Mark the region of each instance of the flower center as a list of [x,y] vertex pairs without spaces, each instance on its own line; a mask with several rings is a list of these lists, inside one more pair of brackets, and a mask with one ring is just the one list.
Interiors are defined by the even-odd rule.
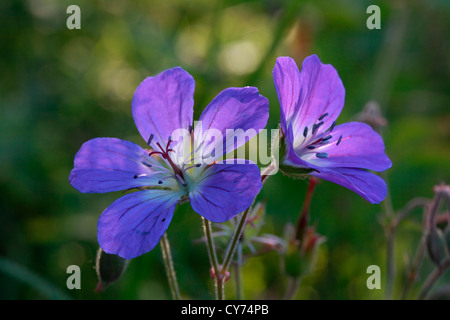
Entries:
[[158,181],[158,184],[163,184],[163,181],[168,178],[173,178],[179,182],[180,182],[183,187],[187,186],[186,180],[184,175],[186,171],[192,168],[196,167],[200,167],[200,164],[196,164],[192,166],[185,168],[184,163],[181,169],[177,164],[174,163],[169,154],[171,152],[176,152],[169,147],[172,142],[172,138],[171,140],[170,136],[168,142],[165,148],[162,147],[158,141],[156,144],[161,151],[150,151],[149,156],[156,154],[160,154],[162,158],[166,160],[171,167],[174,174],[166,177]]
[[[323,131],[319,134],[318,129],[323,126],[324,122],[323,119],[329,115],[326,113],[321,115],[315,123],[309,128],[306,126],[303,131],[303,135],[304,139],[300,145],[296,147],[299,154],[304,155],[314,153],[317,158],[328,158],[328,153],[315,150],[335,141],[331,141],[333,137],[332,132],[337,123],[336,121],[333,121],[331,125],[327,130]],[[337,140],[336,145],[340,144],[342,140],[342,134]]]

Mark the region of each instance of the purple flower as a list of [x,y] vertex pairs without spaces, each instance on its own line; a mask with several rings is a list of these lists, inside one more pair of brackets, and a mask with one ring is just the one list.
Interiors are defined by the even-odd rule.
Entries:
[[[132,115],[140,134],[151,149],[147,150],[131,142],[113,138],[96,138],[84,143],[74,158],[74,167],[69,178],[71,184],[80,191],[86,193],[98,193],[137,189],[138,191],[127,194],[113,202],[101,215],[98,221],[98,242],[105,252],[130,259],[146,253],[155,247],[170,224],[177,202],[181,199],[189,199],[194,211],[212,222],[224,222],[249,207],[262,186],[259,168],[249,161],[239,164],[214,161],[225,154],[225,150],[216,152],[209,164],[201,160],[210,154],[212,148],[220,146],[223,141],[212,142],[196,127],[192,130],[193,110],[194,79],[183,68],[176,67],[144,80],[137,88],[132,101]],[[203,129],[214,129],[223,135],[227,129],[249,129],[260,130],[265,127],[268,117],[268,100],[259,94],[255,87],[229,88],[221,92],[205,109],[200,118]],[[189,138],[182,141],[172,140],[172,135],[178,131],[188,132]],[[186,152],[186,140],[193,143],[194,151]],[[187,153],[188,158],[179,159]],[[241,145],[247,140],[241,139]]]
[[345,90],[341,80],[333,66],[323,64],[315,54],[304,60],[301,74],[293,58],[286,57],[278,57],[273,73],[274,81],[280,103],[281,128],[284,139],[282,144],[283,152],[280,169],[285,172],[309,174],[341,185],[357,193],[371,203],[378,203],[385,199],[387,191],[386,183],[378,176],[366,170],[383,171],[391,167],[392,163],[385,153],[383,140],[368,124],[353,122],[337,125],[336,120],[344,105]]

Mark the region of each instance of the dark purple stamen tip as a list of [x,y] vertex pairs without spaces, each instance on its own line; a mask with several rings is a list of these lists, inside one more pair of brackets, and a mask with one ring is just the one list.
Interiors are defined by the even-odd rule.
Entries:
[[341,135],[338,140],[336,144],[337,147],[340,143],[342,139],[342,135]]
[[311,149],[309,150],[315,149],[315,146],[313,145],[309,145],[311,146],[307,146],[307,149]]
[[150,168],[152,167],[152,165],[144,161],[141,162],[141,163],[146,166]]
[[316,124],[313,125],[312,133],[314,134],[324,123],[322,120],[320,123]]
[[322,142],[326,142],[328,140],[332,138],[332,135],[329,135],[325,137],[322,139]]
[[337,123],[338,122],[334,121],[333,122],[329,129],[327,130],[330,132],[332,132]]
[[323,120],[327,115],[328,117],[328,113],[324,113],[326,114],[321,115],[318,120],[319,121]]
[[151,134],[147,142],[147,145],[150,145],[154,137],[154,136],[155,135]]
[[133,178],[136,179],[138,178],[138,175],[136,173]]
[[163,182],[164,181],[160,180],[159,179],[158,184],[162,184]]
[[316,153],[316,157],[321,158],[327,158],[328,157],[328,153]]
[[308,132],[308,127],[305,127],[303,132],[303,136],[306,137]]

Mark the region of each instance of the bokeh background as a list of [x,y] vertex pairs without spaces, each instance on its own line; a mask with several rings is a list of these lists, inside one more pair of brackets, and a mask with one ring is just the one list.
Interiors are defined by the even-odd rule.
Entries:
[[[128,1],[124,0],[35,0],[21,1],[0,1],[0,299],[171,299],[159,248],[133,260],[122,278],[103,293],[94,292],[97,281],[94,266],[97,248],[96,223],[101,212],[121,194],[81,194],[68,183],[74,156],[83,142],[96,137],[116,137],[144,145],[131,117],[131,101],[135,88],[143,79],[175,66],[181,66],[196,79],[195,119],[218,92],[230,86],[256,86],[270,101],[270,117],[267,128],[276,128],[279,122],[279,107],[272,77],[272,70],[277,56],[292,56],[300,66],[303,58],[313,53],[337,69],[346,89],[346,104],[339,119],[340,123],[359,119],[367,103],[375,100],[386,123],[382,132],[393,167],[384,174],[390,193],[384,204],[372,205],[351,191],[325,181],[317,186],[311,208],[311,221],[327,240],[320,248],[315,271],[303,279],[296,299],[384,299],[386,284],[386,238],[379,220],[387,210],[399,211],[410,199],[417,197],[433,198],[433,186],[443,182],[450,183],[450,2],[443,0],[336,1],[312,0],[213,1],[205,0]],[[202,237],[201,220],[188,203],[178,207],[168,230],[182,297],[196,299],[212,299],[212,282],[209,276],[209,263],[205,245],[196,241]],[[307,186],[307,180],[293,180],[280,173],[268,180],[258,198],[267,202],[267,212],[262,232],[281,235],[286,224],[296,222]],[[278,252],[248,259],[243,267],[244,297],[248,299],[281,299],[286,286]],[[421,234],[421,211],[417,210],[412,219],[404,225],[396,240],[395,260],[397,264],[394,298],[398,297],[403,282],[406,258],[412,255]],[[368,265],[380,265],[382,277],[382,290],[369,290],[366,286]],[[375,3],[381,7],[381,30],[368,30],[366,7]],[[68,30],[66,8],[73,3],[81,8],[81,30]],[[81,266],[81,290],[67,290],[68,265]],[[419,280],[423,281],[433,266],[425,259]],[[231,280],[226,290],[229,298],[235,297],[234,286]],[[448,274],[440,280],[439,286],[450,281]],[[411,298],[416,294],[419,286],[413,285]]]

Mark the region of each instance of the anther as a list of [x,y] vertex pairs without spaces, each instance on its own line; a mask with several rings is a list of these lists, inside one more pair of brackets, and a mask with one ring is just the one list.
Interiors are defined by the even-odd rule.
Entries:
[[329,135],[325,137],[322,139],[322,142],[324,142],[332,138],[332,135]]
[[303,136],[306,138],[308,131],[308,127],[305,127],[303,132]]
[[147,142],[147,145],[150,145],[154,137],[154,134],[151,134]]
[[320,123],[316,124],[313,125],[312,134],[314,134],[324,123],[322,120]]
[[316,153],[316,157],[321,158],[327,158],[328,156],[328,154],[326,153]]
[[138,175],[136,173],[133,178],[136,179],[138,178]]
[[315,149],[315,146],[313,145],[309,145],[311,146],[307,146],[307,149],[311,149],[309,150]]
[[329,129],[327,130],[330,132],[332,132],[337,123],[338,122],[334,121],[333,122]]
[[183,171],[185,171],[195,167],[197,167],[197,168],[201,166],[201,164],[197,164],[190,166],[184,169]]
[[328,117],[328,113],[324,113],[326,114],[321,115],[318,120],[319,121],[323,120],[327,115]]
[[150,168],[152,167],[152,165],[144,161],[141,161],[142,164]]
[[337,147],[340,143],[342,139],[342,135],[341,135],[338,140],[336,144]]

